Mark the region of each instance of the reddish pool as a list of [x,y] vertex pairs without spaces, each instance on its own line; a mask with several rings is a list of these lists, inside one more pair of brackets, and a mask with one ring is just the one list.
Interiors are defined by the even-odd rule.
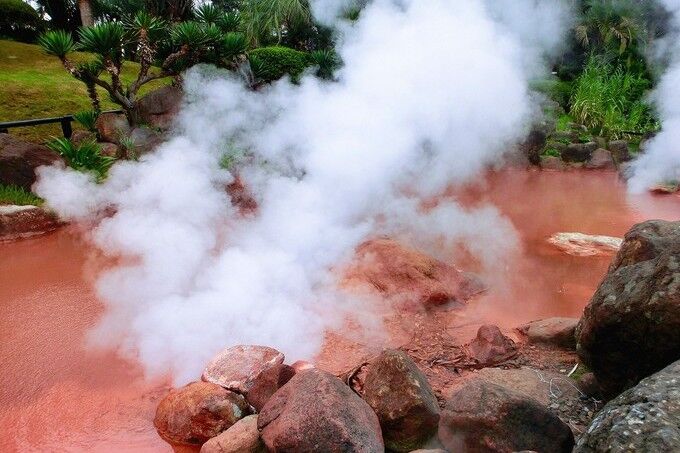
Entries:
[[[165,384],[144,382],[140,366],[116,357],[114,353],[88,350],[84,345],[84,334],[95,322],[103,308],[93,295],[91,284],[98,265],[97,260],[74,231],[63,230],[42,238],[0,245],[0,451],[86,451],[90,452],[139,451],[172,451],[156,436],[152,423],[155,407]],[[562,173],[507,171],[492,176],[475,188],[466,191],[462,198],[470,204],[486,201],[493,203],[513,222],[523,240],[523,252],[508,264],[506,289],[496,289],[476,303],[475,315],[506,326],[546,316],[578,316],[606,270],[610,258],[576,258],[559,253],[545,243],[545,238],[556,232],[573,231],[594,234],[621,236],[636,222],[651,218],[680,219],[680,196],[643,196],[629,199],[615,174],[578,172]]]

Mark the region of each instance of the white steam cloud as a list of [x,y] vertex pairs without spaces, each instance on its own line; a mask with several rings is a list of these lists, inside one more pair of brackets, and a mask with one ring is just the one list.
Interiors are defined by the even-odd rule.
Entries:
[[[92,241],[105,252],[124,259],[98,279],[97,290],[108,309],[91,338],[100,345],[118,347],[124,354],[141,359],[150,375],[170,372],[178,383],[195,378],[212,355],[227,346],[250,343],[272,345],[293,358],[311,358],[319,350],[325,329],[341,326],[346,314],[358,313],[370,320],[370,309],[337,287],[340,272],[359,243],[378,234],[388,234],[427,248],[463,242],[475,245],[472,251],[490,267],[514,245],[512,229],[493,207],[469,211],[449,201],[426,213],[421,203],[443,192],[451,184],[464,183],[498,158],[525,134],[534,112],[527,80],[535,74],[543,55],[556,49],[568,15],[561,1],[486,2],[471,0],[378,0],[368,5],[355,25],[345,27],[340,52],[346,65],[333,84],[306,76],[298,87],[283,80],[259,92],[248,91],[232,74],[209,68],[194,68],[185,75],[187,103],[178,119],[177,136],[140,161],[117,163],[105,184],[97,185],[72,170],[44,168],[36,191],[65,217],[91,220],[102,207],[113,206],[115,213],[94,224]],[[238,167],[238,174],[260,204],[256,213],[242,217],[231,204],[223,187],[234,177],[217,165],[225,151],[247,150]],[[550,24],[550,34],[540,30]]]
[[640,193],[659,183],[675,180],[680,180],[680,92],[678,88],[680,84],[680,0],[659,0],[660,4],[671,14],[671,28],[667,37],[657,44],[670,62],[653,94],[653,99],[662,123],[662,130],[648,143],[644,154],[634,161],[631,170],[632,175],[628,182],[629,190],[634,193]]

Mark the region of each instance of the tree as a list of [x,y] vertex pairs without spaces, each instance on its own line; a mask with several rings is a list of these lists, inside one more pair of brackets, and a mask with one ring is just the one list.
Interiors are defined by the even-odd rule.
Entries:
[[308,0],[244,0],[241,5],[241,13],[243,17],[243,27],[250,44],[254,47],[271,44],[280,44],[288,30],[301,27],[313,27],[313,20]]
[[82,25],[88,27],[94,25],[92,6],[89,0],[78,0],[78,7],[80,14],[81,21]]
[[[152,81],[170,77],[179,77],[181,72],[188,67],[200,62],[209,62],[228,67],[233,66],[236,59],[246,51],[246,40],[242,34],[232,32],[224,33],[217,25],[194,22],[181,22],[174,25],[167,34],[168,25],[166,21],[142,11],[123,22],[105,22],[79,29],[79,44],[76,45],[71,34],[64,31],[50,31],[40,37],[39,43],[46,52],[59,58],[69,73],[86,84],[95,111],[99,109],[96,87],[101,87],[107,91],[111,99],[123,109],[131,125],[136,126],[140,120],[137,109],[139,88]],[[139,61],[139,71],[135,80],[125,86],[121,78],[121,68],[128,48],[134,48]],[[68,55],[76,49],[93,53],[96,58],[88,63],[75,64]],[[155,68],[153,63],[158,63],[160,67]]]

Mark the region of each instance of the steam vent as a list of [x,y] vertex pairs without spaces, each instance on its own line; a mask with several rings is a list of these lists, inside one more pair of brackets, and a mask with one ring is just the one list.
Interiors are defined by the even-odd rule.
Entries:
[[680,0],[76,0],[0,0],[0,453],[64,452],[75,453],[677,453],[680,447]]

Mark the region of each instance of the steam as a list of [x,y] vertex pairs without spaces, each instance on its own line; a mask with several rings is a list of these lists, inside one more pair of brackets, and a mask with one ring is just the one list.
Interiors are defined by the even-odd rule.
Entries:
[[[440,201],[433,210],[423,209],[424,203],[438,198],[450,185],[466,183],[523,137],[535,112],[528,90],[528,79],[537,73],[542,57],[555,50],[567,9],[559,2],[496,2],[429,0],[375,1],[367,6],[356,25],[345,25],[340,50],[345,66],[333,84],[305,76],[299,87],[283,80],[259,92],[248,91],[232,74],[206,67],[193,68],[185,75],[186,104],[177,121],[177,135],[140,161],[115,164],[106,183],[98,186],[81,174],[55,167],[43,168],[36,189],[62,216],[96,223],[91,234],[95,246],[121,261],[99,278],[96,290],[108,309],[89,340],[103,347],[116,347],[127,356],[139,358],[150,375],[171,373],[178,383],[195,378],[212,355],[233,344],[266,344],[284,351],[289,359],[311,358],[318,352],[325,330],[340,327],[347,316],[371,325],[378,322],[368,304],[338,287],[341,271],[362,241],[384,233],[432,251],[466,242],[488,270],[496,269],[515,244],[514,230],[492,206],[469,211],[452,201]],[[235,176],[218,165],[226,154],[237,162],[233,168],[258,201],[257,213],[243,216],[232,206],[224,188]],[[335,16],[342,2],[315,3],[315,11],[329,7],[326,21]],[[97,212],[112,206],[116,213],[98,221]],[[548,34],[537,31],[548,22],[556,27]]]
[[656,107],[662,123],[662,131],[648,142],[645,152],[633,164],[631,170],[632,176],[629,181],[629,190],[634,193],[640,193],[657,184],[668,181],[680,180],[680,94],[677,88],[680,83],[680,0],[659,0],[660,4],[671,14],[671,28],[667,37],[657,44],[664,58],[668,59],[668,66],[661,78],[652,97]]

